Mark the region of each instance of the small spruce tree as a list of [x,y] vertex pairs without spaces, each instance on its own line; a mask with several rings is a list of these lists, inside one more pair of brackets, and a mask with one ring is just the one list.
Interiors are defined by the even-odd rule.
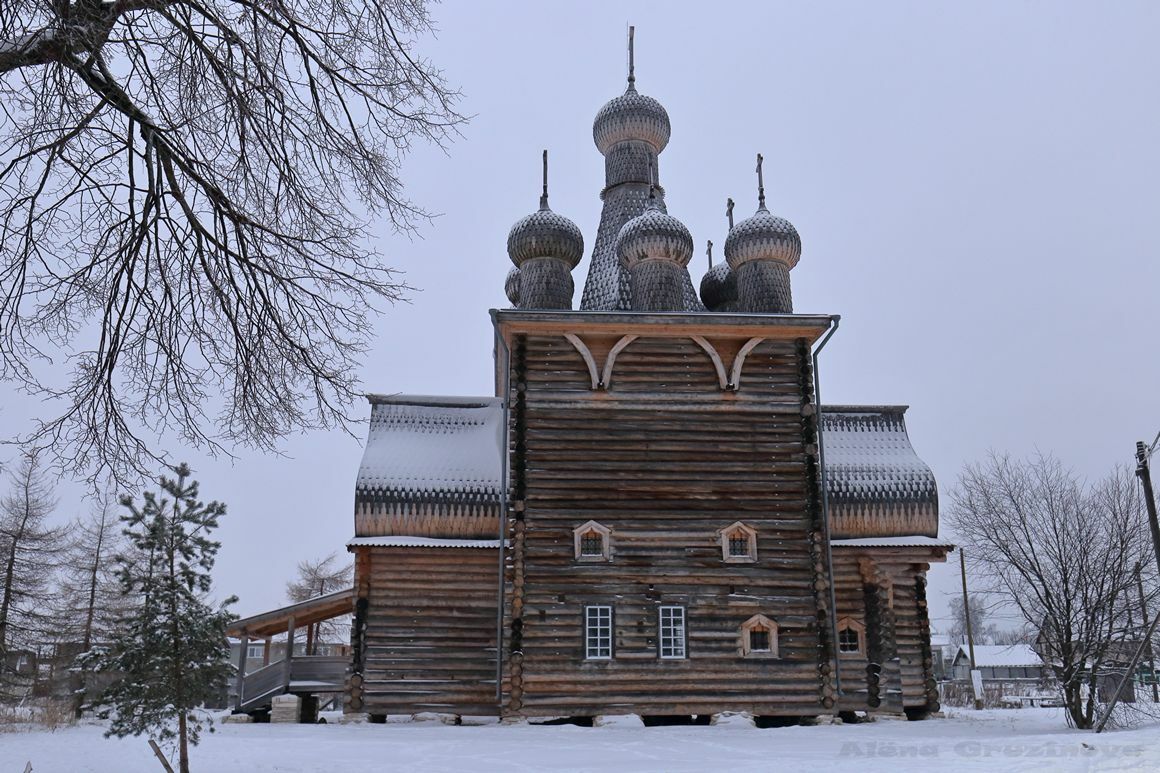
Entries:
[[99,667],[122,675],[104,694],[104,716],[112,718],[106,736],[148,735],[169,749],[177,748],[180,773],[189,772],[188,745],[196,745],[205,723],[194,710],[216,694],[232,673],[225,630],[233,616],[227,609],[236,599],[232,597],[215,607],[209,601],[212,568],[220,544],[208,538],[226,507],[219,502],[198,502],[198,484],[190,479],[188,466],[175,467],[176,479],[159,478],[160,493],[146,492],[140,505],[127,496],[120,501],[129,511],[122,519],[131,549],[118,559],[123,592],[135,598],[134,609],[112,642]]

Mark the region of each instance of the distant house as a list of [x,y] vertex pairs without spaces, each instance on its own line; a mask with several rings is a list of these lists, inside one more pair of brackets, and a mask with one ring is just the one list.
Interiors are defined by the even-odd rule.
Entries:
[[[1007,682],[1018,681],[1039,682],[1050,675],[1050,670],[1031,646],[1022,644],[1014,645],[978,645],[974,647],[975,662],[984,682]],[[952,663],[952,675],[957,680],[969,680],[971,665],[970,651],[968,645],[960,645]]]

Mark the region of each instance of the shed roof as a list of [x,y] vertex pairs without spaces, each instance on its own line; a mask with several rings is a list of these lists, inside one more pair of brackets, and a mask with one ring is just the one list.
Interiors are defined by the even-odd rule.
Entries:
[[[974,649],[976,666],[980,668],[985,667],[1028,667],[1043,666],[1043,661],[1033,648],[1024,644],[1014,645],[976,645]],[[970,662],[969,647],[961,644],[953,662],[957,664]]]
[[355,489],[359,497],[401,500],[491,501],[498,498],[501,476],[502,404],[499,398],[392,395],[370,395],[372,407],[368,437]]

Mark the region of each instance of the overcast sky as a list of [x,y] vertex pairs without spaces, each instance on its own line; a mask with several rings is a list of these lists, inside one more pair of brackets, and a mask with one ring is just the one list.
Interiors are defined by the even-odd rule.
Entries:
[[[659,161],[668,210],[688,226],[699,246],[692,268],[696,284],[704,270],[704,240],[725,243],[724,200],[732,195],[743,218],[756,207],[754,155],[764,153],[769,208],[794,222],[803,240],[802,260],[792,275],[795,311],[842,314],[841,328],[821,357],[822,395],[827,403],[906,403],[912,444],[933,469],[945,498],[962,466],[994,449],[1025,456],[1041,448],[1091,478],[1131,461],[1134,443],[1160,431],[1160,364],[1156,355],[1160,317],[1160,100],[1158,96],[1160,5],[1154,2],[784,3],[488,2],[454,0],[434,8],[440,34],[420,46],[464,92],[463,110],[475,117],[448,153],[420,148],[405,167],[408,192],[419,204],[443,214],[414,241],[380,228],[379,248],[420,292],[379,320],[378,339],[362,373],[367,392],[491,395],[492,333],[487,309],[504,306],[507,229],[538,205],[541,148],[551,151],[551,206],[580,225],[590,251],[600,211],[603,162],[591,139],[591,122],[601,104],[624,91],[626,24],[636,24],[638,90],[662,101],[672,120],[672,140]],[[239,594],[238,613],[249,614],[280,604],[296,562],[342,550],[353,529],[353,486],[361,451],[360,441],[336,432],[302,435],[285,443],[286,458],[244,453],[235,464],[187,451],[206,496],[228,503],[216,578],[220,592]],[[958,562],[931,569],[934,628],[944,628]],[[65,495],[59,513],[70,516],[81,506]],[[7,436],[20,416],[11,409],[3,417]],[[578,305],[587,259],[575,271]]]

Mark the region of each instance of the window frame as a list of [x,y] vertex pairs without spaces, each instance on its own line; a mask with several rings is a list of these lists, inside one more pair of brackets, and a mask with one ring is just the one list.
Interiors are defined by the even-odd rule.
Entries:
[[[764,615],[758,614],[745,621],[739,628],[739,653],[742,657],[763,658],[775,659],[779,657],[779,626],[776,621]],[[767,632],[769,639],[769,648],[759,650],[752,647],[752,633],[756,630],[761,630]]]
[[[687,610],[684,605],[659,605],[657,616],[657,655],[659,660],[688,660],[688,619]],[[666,637],[666,613],[679,609],[680,615],[680,637],[676,637],[672,632]],[[671,652],[675,652],[675,644],[679,642],[680,654],[665,654],[667,638],[670,643],[668,648]],[[672,625],[672,618],[670,614],[669,624]]]
[[[847,616],[838,620],[835,645],[836,646],[840,657],[863,657],[866,650],[865,645],[865,626],[854,618]],[[843,631],[849,629],[855,633],[857,640],[857,650],[842,650],[841,635]]]
[[[614,623],[615,619],[615,612],[612,605],[604,604],[592,604],[583,606],[583,649],[585,661],[609,661],[614,658],[615,648]],[[607,628],[606,636],[607,640],[607,654],[593,654],[592,638],[593,619],[592,612],[607,611],[606,621],[597,620],[597,625]],[[598,631],[594,634],[597,638],[596,648],[597,652],[601,651],[600,632]]]
[[[596,521],[591,520],[573,529],[574,557],[577,562],[593,563],[610,562],[612,557],[611,542],[611,530]],[[582,549],[583,536],[592,532],[600,534],[602,547],[600,554],[585,554]]]
[[[755,529],[740,520],[719,531],[723,562],[728,563],[755,563],[758,557],[757,550],[757,533]],[[746,537],[748,549],[745,554],[733,554],[730,547],[731,538],[739,532],[743,533]]]

